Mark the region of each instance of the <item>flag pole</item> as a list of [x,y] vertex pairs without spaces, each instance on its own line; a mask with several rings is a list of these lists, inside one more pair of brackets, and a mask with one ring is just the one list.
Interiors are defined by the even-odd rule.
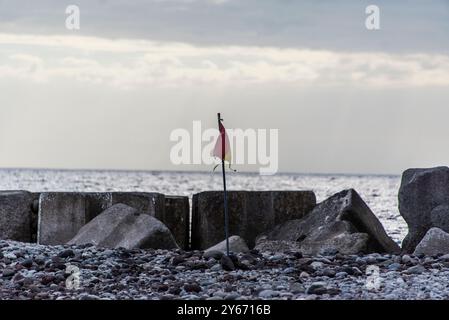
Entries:
[[225,166],[225,159],[224,161],[225,153],[225,136],[220,130],[220,125],[222,120],[221,117],[220,113],[217,113],[218,121],[218,125],[220,133],[221,143],[222,150],[221,155],[223,181],[224,197],[224,207],[225,227],[226,249],[226,253],[228,257],[229,255],[229,233],[228,229],[229,225],[228,208],[227,197],[226,183]]

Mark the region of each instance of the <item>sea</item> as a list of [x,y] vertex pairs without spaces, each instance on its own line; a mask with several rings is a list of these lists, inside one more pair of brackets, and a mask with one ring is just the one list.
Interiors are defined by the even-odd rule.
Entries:
[[[125,191],[158,192],[169,195],[182,195],[191,197],[195,193],[208,190],[222,190],[222,177],[220,172],[136,171],[94,170],[58,170],[36,169],[0,169],[0,190],[26,190],[34,192],[51,191],[67,191],[90,192]],[[311,190],[315,192],[318,202],[322,201],[336,193],[345,189],[352,188],[358,192],[381,222],[389,236],[399,244],[407,233],[407,225],[400,215],[398,209],[398,193],[401,177],[392,175],[353,175],[331,174],[278,174],[271,176],[262,176],[254,173],[228,172],[227,177],[227,184],[228,190]]]

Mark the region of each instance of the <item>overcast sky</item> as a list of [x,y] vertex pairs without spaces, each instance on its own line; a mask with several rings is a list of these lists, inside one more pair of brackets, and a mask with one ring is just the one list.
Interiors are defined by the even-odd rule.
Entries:
[[[216,126],[216,113],[221,112],[228,128],[279,128],[279,170],[285,172],[346,173],[400,173],[406,168],[449,164],[449,0],[368,1],[226,0],[84,0],[80,1],[42,0],[0,0],[0,167],[88,168],[162,170],[210,170],[210,166],[175,166],[170,161],[170,133],[177,128],[192,130],[192,121],[200,119],[205,128]],[[77,4],[81,11],[81,30],[71,31],[65,28],[66,6]],[[365,7],[373,3],[380,8],[380,30],[370,31],[365,28]],[[244,166],[239,169],[258,170]]]

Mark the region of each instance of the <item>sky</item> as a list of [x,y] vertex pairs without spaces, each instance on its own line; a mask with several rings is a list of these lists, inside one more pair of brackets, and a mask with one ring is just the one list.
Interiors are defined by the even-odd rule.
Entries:
[[[425,167],[448,164],[449,156],[449,0],[364,1],[230,0],[92,0],[67,1],[54,0],[0,0],[0,168],[118,169],[131,170],[212,170],[210,165],[174,164],[169,154],[175,143],[169,139],[172,131],[183,128],[192,133],[193,121],[201,121],[203,128],[216,128],[216,113],[221,112],[226,127],[232,129],[278,129],[278,172],[373,174],[398,174],[410,167]],[[365,7],[373,4],[380,8],[380,30],[367,30]],[[80,30],[66,29],[66,8],[76,4],[80,10]],[[237,170],[257,171],[257,165],[236,165]]]

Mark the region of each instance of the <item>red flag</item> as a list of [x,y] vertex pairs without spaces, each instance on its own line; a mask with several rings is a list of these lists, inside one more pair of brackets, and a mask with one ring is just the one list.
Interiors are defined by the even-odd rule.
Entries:
[[219,136],[217,140],[213,151],[212,156],[218,157],[220,160],[224,160],[230,163],[232,158],[229,140],[226,130],[220,120],[219,125]]

